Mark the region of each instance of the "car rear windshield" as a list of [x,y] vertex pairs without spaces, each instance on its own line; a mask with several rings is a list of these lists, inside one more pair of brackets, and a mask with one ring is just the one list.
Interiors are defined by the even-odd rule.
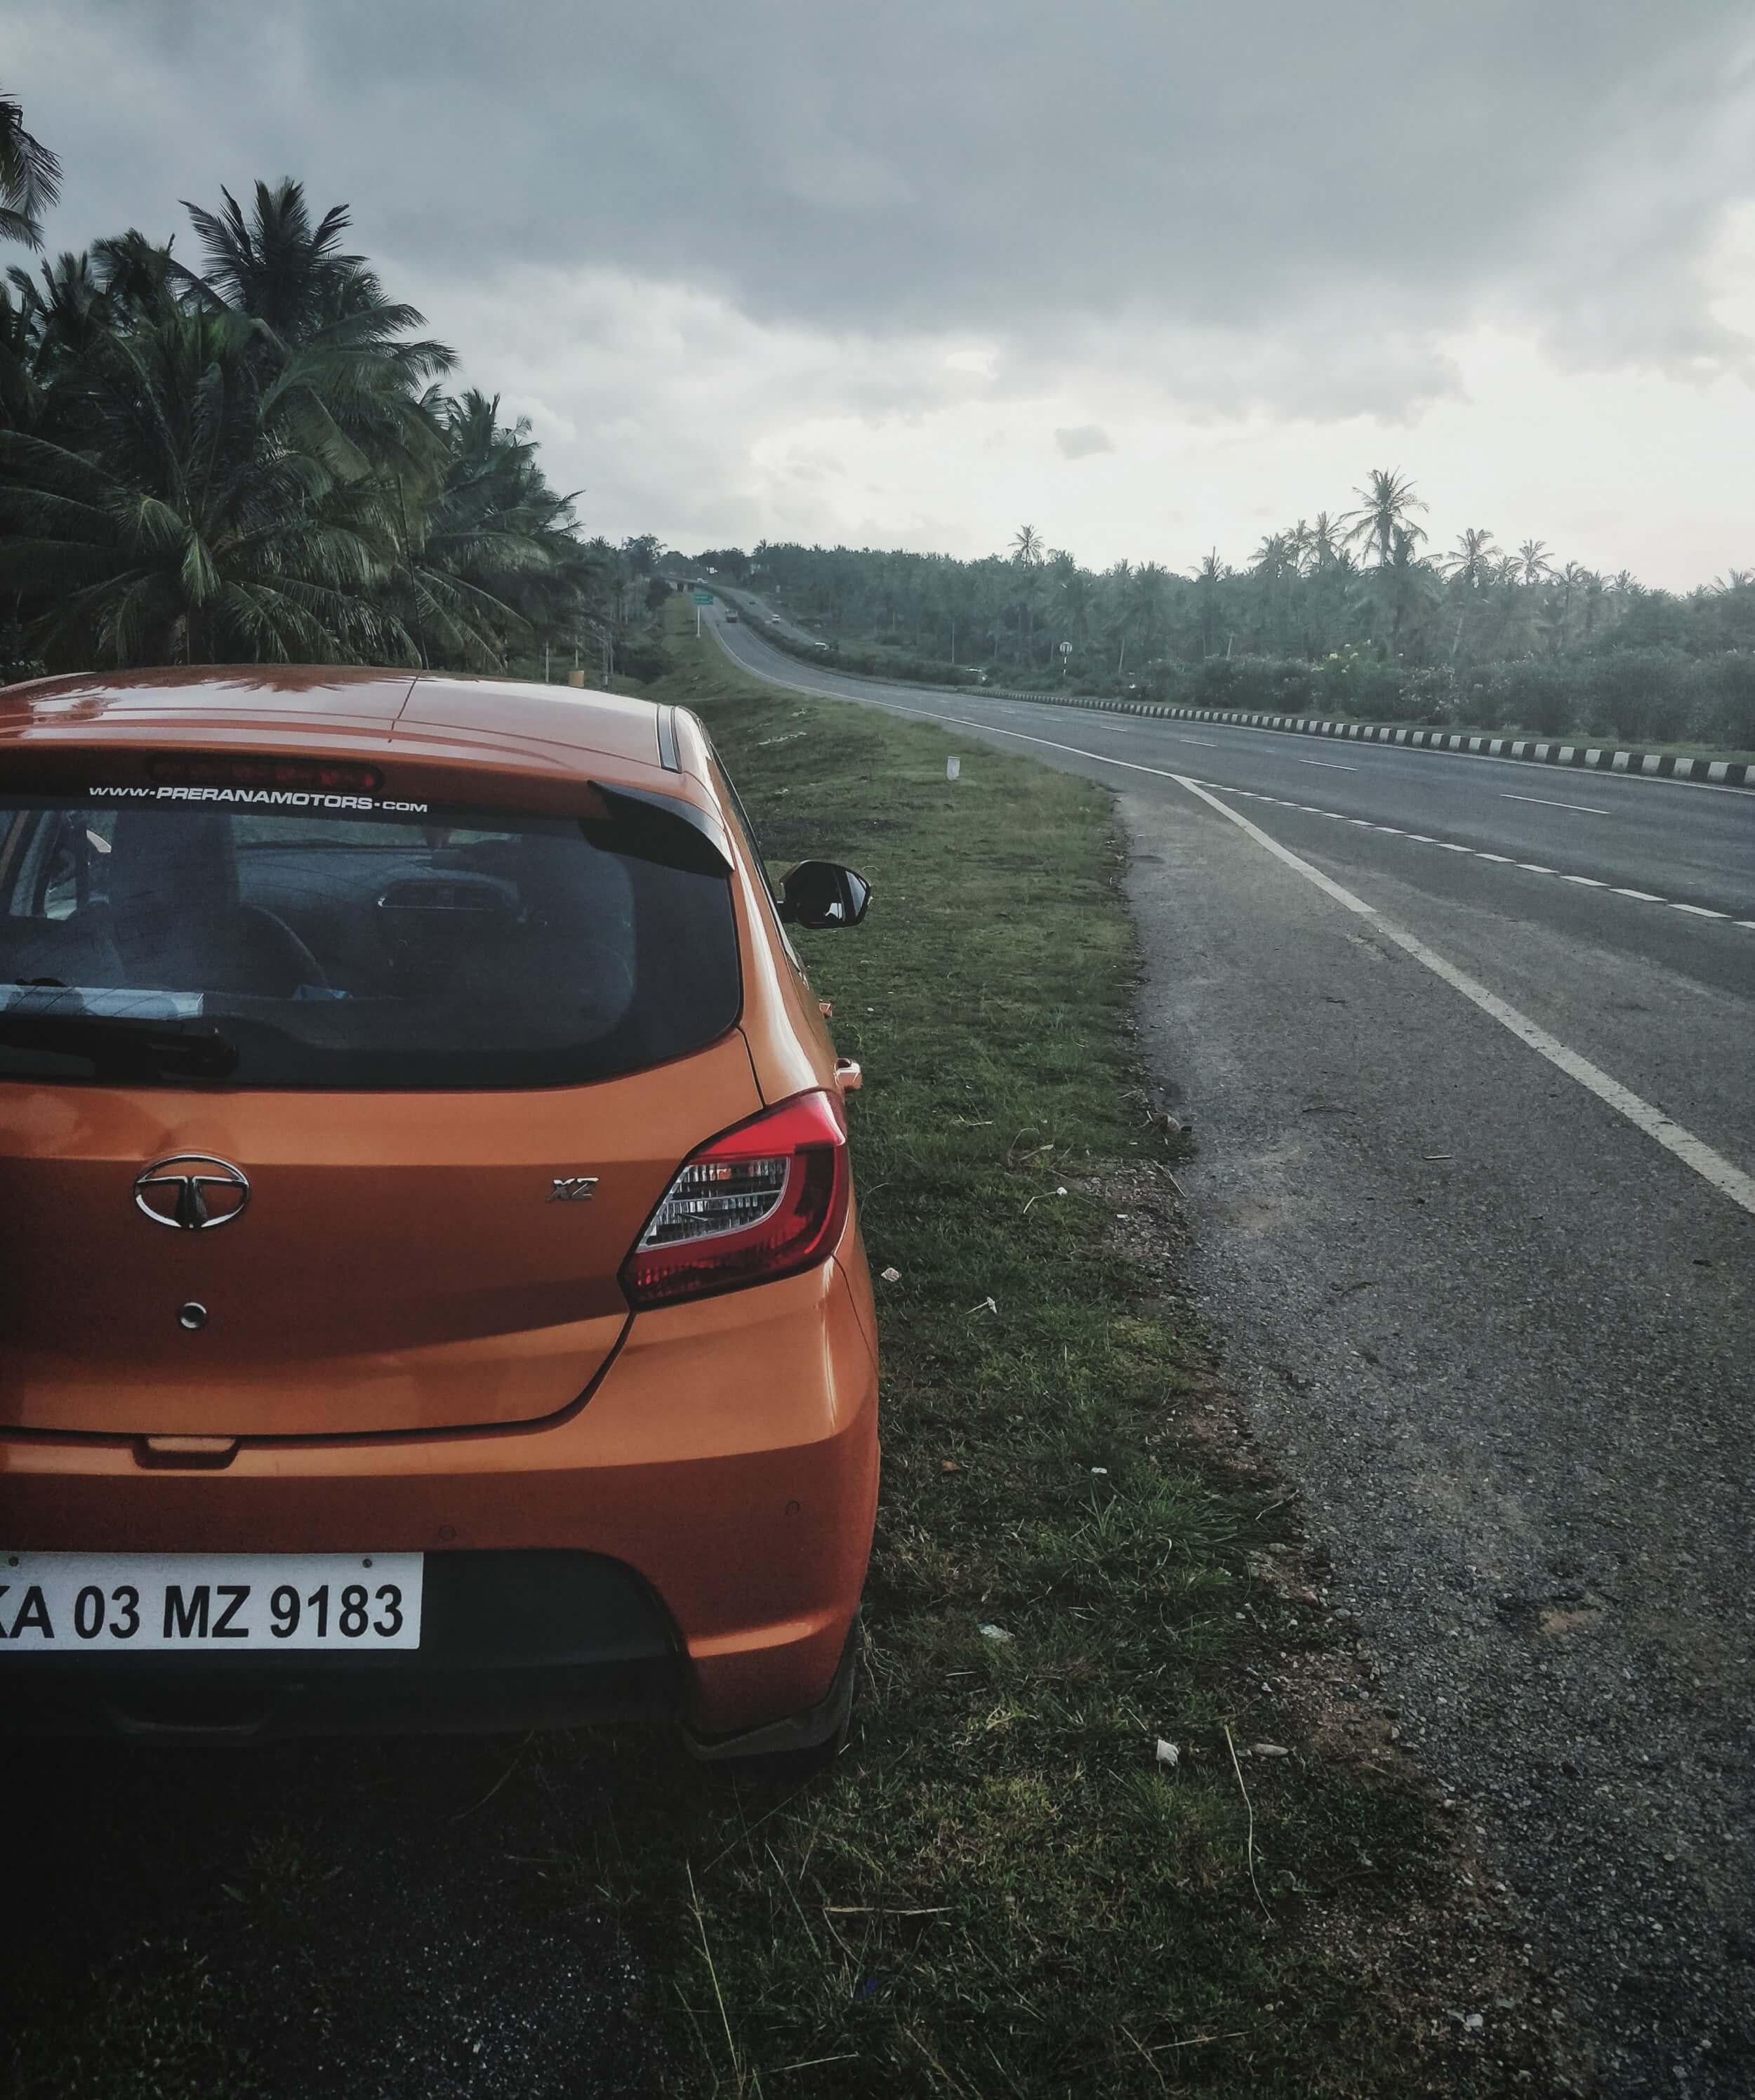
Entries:
[[632,814],[575,820],[436,808],[418,822],[366,814],[298,815],[0,794],[0,1079],[347,1089],[501,1088],[567,1085],[625,1074],[702,1048],[734,1026],[742,1003],[737,941],[727,871],[690,823],[611,796],[602,805]]

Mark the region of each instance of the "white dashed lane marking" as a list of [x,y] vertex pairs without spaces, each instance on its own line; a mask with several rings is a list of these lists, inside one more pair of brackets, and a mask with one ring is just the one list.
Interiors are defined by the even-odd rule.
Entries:
[[1334,761],[1327,761],[1314,759],[1300,757],[1297,762],[1327,770],[1341,770],[1357,772],[1358,768]]
[[[1545,864],[1518,862],[1506,855],[1391,827],[1249,790],[1210,783],[1198,783],[1221,794],[1264,802],[1302,813],[1336,818],[1418,843],[1433,845],[1443,849],[1543,876],[1555,876],[1558,871]],[[1612,885],[1603,880],[1575,874],[1564,874],[1558,878],[1572,885],[1597,889],[1635,901],[1652,902],[1695,916],[1717,920],[1755,930],[1755,920],[1733,920],[1726,911],[1673,900],[1629,886]],[[1537,800],[1541,798],[1511,796],[1505,799]]]
[[1612,814],[1607,809],[1594,805],[1584,805],[1541,797],[1506,792],[1501,795],[1500,799],[1507,799],[1519,802],[1574,811],[1578,813],[1601,814]]

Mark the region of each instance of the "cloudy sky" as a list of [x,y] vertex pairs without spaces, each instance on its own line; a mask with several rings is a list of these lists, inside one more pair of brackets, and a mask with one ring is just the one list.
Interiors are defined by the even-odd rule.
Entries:
[[647,529],[686,549],[770,536],[988,553],[1026,520],[1089,562],[1151,558],[1186,569],[1210,545],[1239,562],[1268,530],[1348,501],[1369,467],[1396,465],[1416,479],[1437,545],[1467,524],[1681,589],[1755,559],[1755,12],[1746,0],[1479,0],[1471,7],[1297,0],[0,0],[1,82],[67,169],[52,248],[134,224],[196,255],[179,205],[289,173],[355,213],[356,242],[464,357],[465,377],[527,416],[590,527],[616,537]]

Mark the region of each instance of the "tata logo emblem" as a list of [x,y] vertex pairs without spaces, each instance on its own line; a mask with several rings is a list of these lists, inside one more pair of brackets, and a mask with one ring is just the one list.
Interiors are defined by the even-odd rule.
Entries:
[[578,1203],[591,1201],[597,1185],[598,1177],[593,1176],[553,1177],[551,1189],[548,1200],[552,1202]]
[[162,1158],[143,1169],[133,1183],[135,1207],[152,1221],[183,1231],[205,1231],[232,1222],[243,1213],[249,1200],[250,1186],[243,1171],[228,1162],[208,1155],[182,1154]]

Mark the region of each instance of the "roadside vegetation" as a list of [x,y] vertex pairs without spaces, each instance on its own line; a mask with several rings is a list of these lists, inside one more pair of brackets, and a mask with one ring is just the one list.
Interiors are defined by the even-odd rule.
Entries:
[[853,1740],[830,1771],[802,1785],[728,1784],[649,1732],[595,1731],[513,1743],[306,1745],[296,1759],[9,1751],[8,1785],[33,1811],[12,1853],[12,1898],[33,1930],[0,1979],[0,2027],[20,2100],[193,2094],[484,2095],[968,2096],[1364,2095],[1562,2090],[1547,2051],[1553,2018],[1499,1895],[1438,1802],[1400,1765],[1350,1638],[1328,1612],[1286,1493],[1252,1460],[1208,1336],[1179,1294],[1177,1165],[1187,1141],[1141,1088],[1128,1047],[1135,960],[1108,797],[1094,784],[979,748],[947,781],[948,736],[743,679],[693,627],[684,601],[668,609],[672,670],[651,690],[703,713],[750,801],[774,863],[822,851],[858,865],[876,885],[872,916],[856,936],[806,937],[812,977],[867,1084],[852,1106],[858,1181],[884,1327],[885,1476]]
[[1448,551],[1426,548],[1418,492],[1399,470],[1374,470],[1350,508],[1271,532],[1239,568],[1210,552],[1190,576],[1126,559],[1095,573],[1025,524],[1007,553],[968,562],[940,555],[774,543],[703,550],[696,566],[752,589],[827,646],[815,652],[769,630],[778,645],[847,668],[937,682],[987,679],[1020,689],[1140,697],[1163,702],[1492,730],[1755,750],[1755,571],[1735,571],[1685,595],[1646,587],[1628,572],[1605,577],[1530,539],[1508,552],[1488,528],[1466,528]]
[[[457,360],[347,245],[347,208],[315,213],[298,183],[259,183],[246,204],[223,192],[218,210],[187,205],[199,262],[134,228],[7,274],[0,286],[0,682],[55,670],[207,662],[372,662],[540,675],[656,672],[646,628],[661,595],[656,540],[643,536],[615,546],[584,536],[569,496],[546,481],[528,426],[480,389],[447,390]],[[0,95],[0,237],[35,248],[61,176],[55,156],[25,130],[20,105]]]

